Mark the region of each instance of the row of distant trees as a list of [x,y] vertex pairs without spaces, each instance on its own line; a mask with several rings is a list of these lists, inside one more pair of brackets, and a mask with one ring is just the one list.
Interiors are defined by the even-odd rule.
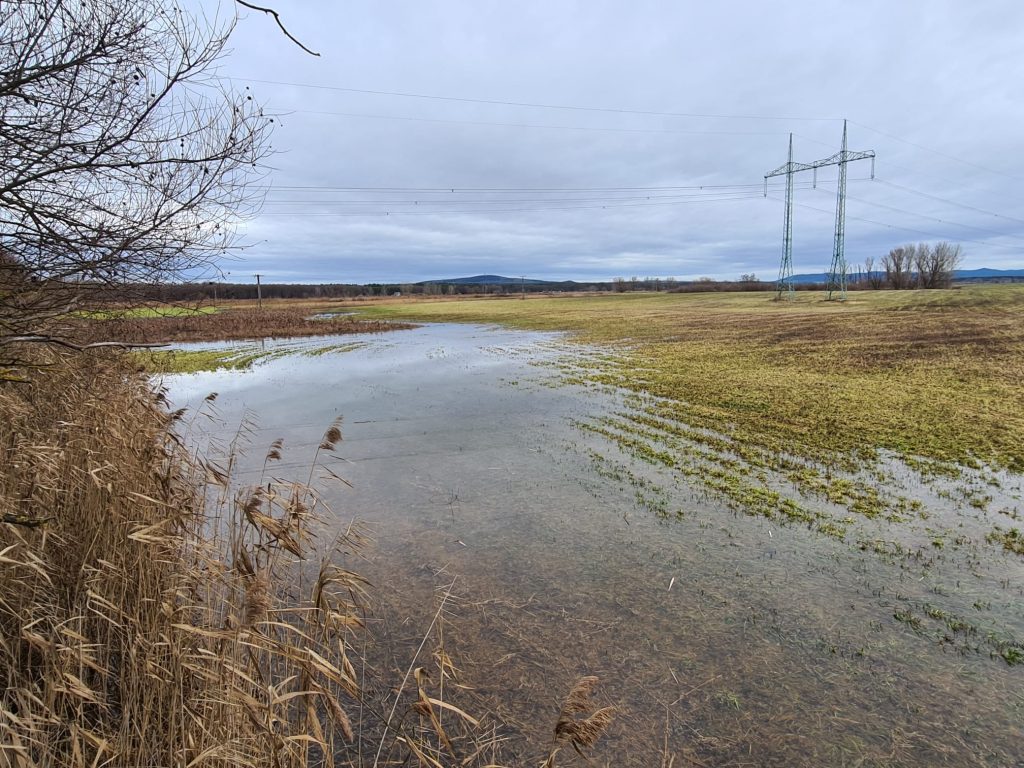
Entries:
[[[348,299],[364,297],[485,295],[514,296],[529,294],[580,291],[590,292],[611,291],[611,283],[573,283],[515,284],[379,283],[359,284],[335,283],[315,284],[263,283],[260,290],[263,299]],[[254,283],[190,282],[186,283],[131,286],[130,296],[141,296],[150,301],[166,302],[183,301],[223,301],[257,299],[257,287]]]
[[613,291],[617,292],[642,291],[671,291],[677,287],[677,280],[673,277],[668,277],[664,278],[656,277],[642,277],[633,276],[627,279],[622,277],[613,278],[611,285]]
[[923,243],[907,244],[894,248],[883,256],[877,268],[874,257],[868,257],[865,261],[865,280],[872,289],[890,288],[897,290],[920,288],[926,289],[947,288],[952,284],[955,272],[963,262],[964,254],[961,245],[947,242],[933,244]]
[[[865,259],[863,273],[858,269],[851,281],[851,287],[901,290],[919,288],[927,289],[946,288],[952,284],[956,271],[962,264],[964,253],[961,245],[947,242],[933,244],[923,242],[902,245],[892,249],[880,259],[869,257]],[[709,291],[749,291],[764,290],[775,282],[764,282],[753,273],[744,273],[735,281],[720,281],[707,277],[692,281],[677,281],[673,278],[613,278],[612,289],[617,292],[636,291],[657,291],[686,292]],[[800,288],[812,289],[818,287],[812,284],[802,284]]]
[[[316,284],[263,284],[262,291],[263,298],[351,298],[367,296],[420,295],[508,295],[573,291],[601,292],[665,291],[672,292],[740,292],[765,290],[774,286],[774,281],[764,282],[751,272],[740,276],[739,280],[716,280],[706,277],[693,281],[679,281],[672,277],[617,277],[609,282],[581,283],[504,283],[496,285],[428,283]],[[879,260],[870,256],[851,278],[850,287],[854,289],[928,289],[949,287],[964,255],[960,244],[941,242],[936,244],[923,243],[903,245],[892,249]],[[256,299],[256,286],[251,284],[213,283],[193,283],[133,286],[132,292],[157,301]],[[801,290],[821,289],[819,284],[803,283],[795,287]]]

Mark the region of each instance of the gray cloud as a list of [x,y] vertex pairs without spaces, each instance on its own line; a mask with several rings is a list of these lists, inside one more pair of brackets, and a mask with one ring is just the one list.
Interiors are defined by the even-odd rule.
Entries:
[[[763,2],[637,2],[307,2],[279,7],[291,31],[324,55],[315,60],[288,43],[268,20],[254,14],[243,21],[224,71],[281,116],[265,212],[244,227],[252,246],[226,267],[238,278],[259,270],[280,281],[402,281],[485,272],[587,280],[617,276],[734,277],[745,271],[774,278],[781,248],[782,189],[761,198],[761,175],[784,162],[788,132],[792,132],[798,161],[827,156],[838,149],[842,117],[849,117],[851,149],[876,149],[878,181],[868,181],[868,163],[850,165],[846,255],[853,265],[906,241],[948,239],[964,243],[968,266],[1019,267],[1024,243],[1024,163],[1018,150],[1023,108],[1024,59],[1019,54],[1024,9],[1019,3]],[[830,260],[835,198],[835,169],[812,190],[808,174],[797,194],[794,256],[798,272],[823,270]],[[262,81],[523,102],[736,117],[680,117],[552,109],[389,96],[273,84]],[[333,191],[322,187],[523,188],[517,192]],[[596,188],[702,186],[704,190],[598,192]],[[749,185],[710,200],[712,185]],[[577,193],[534,191],[564,188],[591,190]]]

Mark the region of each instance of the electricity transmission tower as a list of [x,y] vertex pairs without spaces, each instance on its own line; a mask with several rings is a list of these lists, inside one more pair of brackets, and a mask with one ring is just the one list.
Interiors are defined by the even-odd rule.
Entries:
[[827,164],[836,163],[839,169],[833,257],[826,287],[829,301],[833,298],[833,292],[838,291],[840,300],[845,300],[847,293],[847,266],[845,258],[845,212],[847,171],[846,166],[851,161],[870,158],[872,162],[871,178],[874,178],[874,151],[852,152],[847,149],[847,123],[844,119],[841,151],[827,159]]
[[777,299],[781,299],[785,293],[787,299],[793,299],[794,291],[792,280],[793,275],[792,252],[792,217],[793,195],[793,176],[796,171],[811,168],[802,164],[796,164],[793,160],[793,133],[789,134],[788,160],[786,164],[769,173],[765,174],[765,196],[767,196],[767,188],[768,178],[785,174],[786,178],[786,190],[783,241],[783,252],[776,289]]
[[777,298],[793,298],[792,269],[792,233],[793,175],[799,171],[813,170],[816,185],[817,168],[835,165],[839,166],[839,173],[833,255],[826,286],[829,300],[833,299],[833,293],[838,292],[840,301],[846,299],[845,216],[846,188],[847,175],[846,166],[849,162],[862,159],[872,159],[871,178],[874,178],[874,151],[850,151],[847,147],[847,124],[844,120],[841,151],[826,158],[808,163],[793,162],[792,147],[792,133],[789,139],[789,153],[787,163],[765,175],[765,193],[767,197],[767,182],[770,177],[786,175],[786,191],[783,250],[777,287]]

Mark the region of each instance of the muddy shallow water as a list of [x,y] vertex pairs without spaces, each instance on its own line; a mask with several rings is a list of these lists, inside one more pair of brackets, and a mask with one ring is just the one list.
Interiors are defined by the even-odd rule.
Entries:
[[404,670],[437,606],[437,589],[456,582],[446,610],[445,647],[459,669],[465,707],[488,706],[510,739],[504,759],[538,762],[565,692],[579,675],[598,675],[601,700],[619,706],[619,715],[593,754],[599,765],[659,765],[665,752],[677,755],[675,765],[1024,765],[1024,666],[1006,663],[1024,632],[1024,559],[985,540],[986,532],[1023,511],[1019,477],[988,477],[985,508],[955,491],[967,481],[927,479],[892,460],[875,479],[928,510],[908,522],[858,521],[845,538],[736,511],[695,479],[641,461],[586,425],[637,406],[631,397],[605,389],[565,383],[560,363],[585,366],[600,358],[555,336],[472,326],[432,325],[390,334],[266,343],[299,351],[344,344],[348,351],[270,356],[250,370],[164,377],[171,403],[196,407],[209,392],[218,391],[216,419],[196,419],[197,430],[227,442],[245,417],[255,423],[249,460],[254,478],[270,441],[283,437],[287,455],[274,474],[303,476],[323,430],[341,414],[344,438],[329,466],[353,485],[326,494],[339,530],[356,518],[367,523],[373,540],[351,567],[371,579],[378,620],[370,629],[387,650],[379,662]]

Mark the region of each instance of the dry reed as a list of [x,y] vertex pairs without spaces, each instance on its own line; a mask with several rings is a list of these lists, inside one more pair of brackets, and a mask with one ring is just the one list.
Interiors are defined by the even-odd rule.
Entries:
[[576,682],[565,699],[556,723],[552,745],[540,768],[555,768],[555,758],[564,746],[569,745],[581,756],[585,757],[584,748],[592,748],[610,724],[615,713],[615,707],[610,706],[595,708],[591,701],[591,695],[599,680],[593,676],[584,676]]
[[[416,730],[375,726],[373,713],[384,708],[363,695],[352,638],[363,622],[363,580],[337,563],[331,551],[317,553],[315,531],[323,501],[308,484],[264,477],[252,488],[237,487],[231,478],[234,455],[219,463],[192,459],[175,424],[183,413],[166,414],[145,383],[114,357],[76,356],[48,362],[48,375],[0,389],[0,515],[0,591],[0,766],[294,766],[355,764],[367,738],[388,739],[397,762],[425,753],[431,719]],[[265,469],[281,457],[282,445],[276,440],[265,455]],[[420,685],[419,706],[453,707],[426,695]],[[325,432],[325,449],[341,438],[337,423]],[[356,734],[350,714],[358,709],[367,715]],[[359,546],[352,534],[339,543]]]

